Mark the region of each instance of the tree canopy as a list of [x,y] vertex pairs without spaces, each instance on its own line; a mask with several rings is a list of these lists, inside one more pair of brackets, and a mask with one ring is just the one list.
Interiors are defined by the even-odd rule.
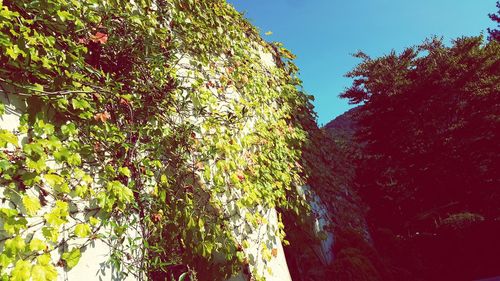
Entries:
[[496,188],[499,182],[499,149],[500,77],[500,45],[496,42],[484,43],[481,37],[456,39],[450,48],[437,39],[432,39],[415,48],[408,48],[400,54],[392,53],[384,57],[373,59],[361,53],[357,54],[364,61],[347,76],[354,78],[353,86],[341,95],[354,103],[364,103],[359,119],[361,128],[358,137],[361,142],[365,142],[366,162],[359,174],[364,192],[372,194],[373,200],[380,200],[376,211],[385,212],[376,217],[394,226],[399,225],[406,229],[411,225],[401,225],[398,217],[414,223],[418,218],[444,216],[452,210],[478,212],[487,216],[498,216],[500,210],[495,203],[499,194]]
[[490,40],[493,40],[500,41],[500,31],[498,28],[500,28],[500,1],[497,1],[496,8],[497,6],[498,10],[497,12],[493,14],[489,14],[490,19],[498,24],[496,29],[494,29],[488,28],[488,32],[490,36]]
[[[498,202],[500,198],[500,153],[500,44],[495,40],[485,42],[482,37],[463,37],[454,40],[450,46],[435,38],[427,40],[421,45],[407,49],[398,54],[394,52],[378,58],[372,58],[361,52],[355,55],[363,60],[356,68],[346,75],[355,81],[341,96],[349,99],[351,103],[359,104],[354,119],[357,125],[356,141],[362,148],[362,157],[357,162],[355,182],[363,199],[369,206],[369,220],[374,228],[385,228],[402,237],[426,236],[437,237],[450,229],[461,229],[478,222],[499,220],[500,212]],[[436,246],[424,242],[422,249],[428,249],[429,259],[439,256]],[[453,271],[449,256],[444,260],[437,261],[447,264],[441,273]],[[448,252],[457,251],[457,247],[451,247]],[[474,245],[473,240],[468,240],[466,245]],[[448,243],[443,239],[441,245]]]

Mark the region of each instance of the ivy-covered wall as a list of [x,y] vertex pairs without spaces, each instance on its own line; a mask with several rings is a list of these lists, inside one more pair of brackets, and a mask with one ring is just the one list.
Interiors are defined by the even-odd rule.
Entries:
[[[188,275],[199,280],[221,280],[239,274],[245,278],[273,280],[273,268],[283,268],[283,253],[280,240],[285,239],[281,213],[294,216],[304,225],[311,216],[307,200],[295,187],[306,182],[306,172],[301,155],[310,135],[301,120],[312,116],[311,98],[302,92],[292,54],[280,45],[266,43],[242,16],[223,0],[62,1],[58,0],[20,1],[0,1],[0,88],[4,96],[0,108],[3,120],[0,135],[1,206],[0,211],[0,276],[5,280],[55,280],[62,269],[71,271],[94,243],[106,243],[110,251],[108,263],[121,278],[148,279],[157,280]],[[18,124],[10,122],[13,110],[20,113]]]

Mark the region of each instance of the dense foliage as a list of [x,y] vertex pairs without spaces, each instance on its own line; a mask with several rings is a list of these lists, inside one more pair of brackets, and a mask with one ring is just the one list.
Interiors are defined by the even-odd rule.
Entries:
[[491,40],[493,40],[500,41],[500,31],[498,28],[500,28],[500,1],[497,1],[496,8],[497,6],[498,10],[497,12],[493,14],[489,14],[490,19],[495,22],[497,23],[497,28],[494,29],[488,28],[489,38]]
[[354,86],[342,95],[357,103],[364,102],[359,122],[361,129],[359,139],[365,142],[366,163],[359,176],[371,198],[384,202],[381,212],[377,217],[394,227],[401,227],[405,230],[411,229],[412,225],[405,225],[397,218],[419,218],[445,216],[450,210],[475,212],[494,217],[498,216],[500,211],[495,205],[499,176],[498,171],[499,157],[496,152],[500,149],[498,141],[499,124],[498,117],[499,112],[500,46],[495,42],[484,44],[481,38],[462,38],[455,41],[453,47],[447,48],[440,41],[431,40],[415,49],[408,49],[398,56],[394,53],[378,59],[366,58],[349,76],[355,78]]
[[[498,233],[498,227],[494,225],[500,216],[499,199],[500,173],[498,169],[500,165],[500,135],[500,44],[495,39],[485,43],[482,37],[457,38],[450,47],[446,46],[439,40],[432,39],[415,48],[408,48],[398,55],[394,52],[379,58],[371,58],[361,52],[356,55],[364,61],[347,75],[354,79],[353,86],[340,95],[361,106],[357,110],[354,118],[357,123],[356,141],[362,148],[362,158],[357,162],[356,185],[365,202],[370,206],[369,219],[374,228],[392,235],[374,234],[382,247],[393,247],[382,251],[388,253],[403,249],[401,253],[391,255],[397,263],[406,263],[413,271],[415,279],[418,275],[425,280],[447,276],[451,278],[480,278],[479,273],[485,274],[492,268],[488,257],[500,244],[494,240],[488,240],[490,249],[478,257],[473,245],[482,248],[483,241],[478,241],[477,227],[482,229],[484,237],[489,237],[485,232]],[[395,241],[389,242],[379,242],[384,237]],[[461,246],[465,244],[472,248]]]
[[[306,209],[293,186],[302,182],[301,147],[308,135],[298,121],[311,115],[310,98],[301,92],[291,54],[279,44],[270,45],[264,42],[253,27],[223,0],[87,1],[65,0],[17,1],[3,0],[0,4],[0,87],[6,97],[22,97],[28,106],[17,131],[0,130],[0,168],[2,192],[0,273],[3,280],[55,280],[57,265],[70,269],[78,263],[82,248],[97,239],[105,239],[114,248],[112,264],[125,274],[135,274],[137,278],[164,278],[182,265],[185,270],[214,281],[241,269],[257,279],[262,272],[248,272],[249,260],[246,254],[247,239],[234,236],[231,217],[245,214],[245,221],[250,227],[265,224],[261,209],[279,207],[297,214]],[[258,259],[268,260],[277,254],[264,243],[258,244]],[[263,63],[262,54],[273,55],[275,66]],[[282,237],[282,228],[267,230]]]

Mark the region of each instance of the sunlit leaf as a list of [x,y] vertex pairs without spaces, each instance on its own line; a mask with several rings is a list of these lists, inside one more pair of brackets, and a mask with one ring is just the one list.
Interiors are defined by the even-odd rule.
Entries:
[[32,266],[30,262],[28,261],[22,260],[18,260],[15,265],[15,266],[12,271],[10,281],[27,281],[30,279],[31,275],[31,270]]
[[80,249],[76,248],[74,248],[74,249],[68,252],[66,252],[62,254],[62,258],[66,263],[66,267],[69,269],[71,269],[77,265],[80,259],[81,255]]
[[22,201],[28,215],[32,216],[36,215],[36,214],[41,207],[41,205],[39,199],[35,197],[24,195],[22,199]]
[[91,230],[90,226],[88,224],[80,223],[75,226],[75,228],[74,232],[77,237],[83,238],[87,237],[90,234]]
[[46,245],[42,240],[35,238],[33,238],[30,242],[29,247],[31,251],[41,251],[46,249]]

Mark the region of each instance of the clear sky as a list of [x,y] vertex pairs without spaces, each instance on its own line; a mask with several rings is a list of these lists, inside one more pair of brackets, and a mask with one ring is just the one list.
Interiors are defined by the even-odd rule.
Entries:
[[[478,35],[494,25],[487,15],[496,11],[495,0],[329,0],[228,0],[238,11],[243,12],[260,30],[267,41],[280,41],[297,56],[296,62],[300,69],[300,75],[306,92],[315,96],[315,109],[318,114],[318,125],[325,124],[351,107],[346,100],[339,99],[338,95],[352,82],[343,76],[360,61],[349,55],[360,49],[369,55],[374,57],[389,53],[392,49],[400,51],[407,47],[421,43],[425,38],[435,35],[444,37],[445,42],[449,43],[451,39],[465,35]],[[273,31],[272,36],[264,36],[267,31]]]

